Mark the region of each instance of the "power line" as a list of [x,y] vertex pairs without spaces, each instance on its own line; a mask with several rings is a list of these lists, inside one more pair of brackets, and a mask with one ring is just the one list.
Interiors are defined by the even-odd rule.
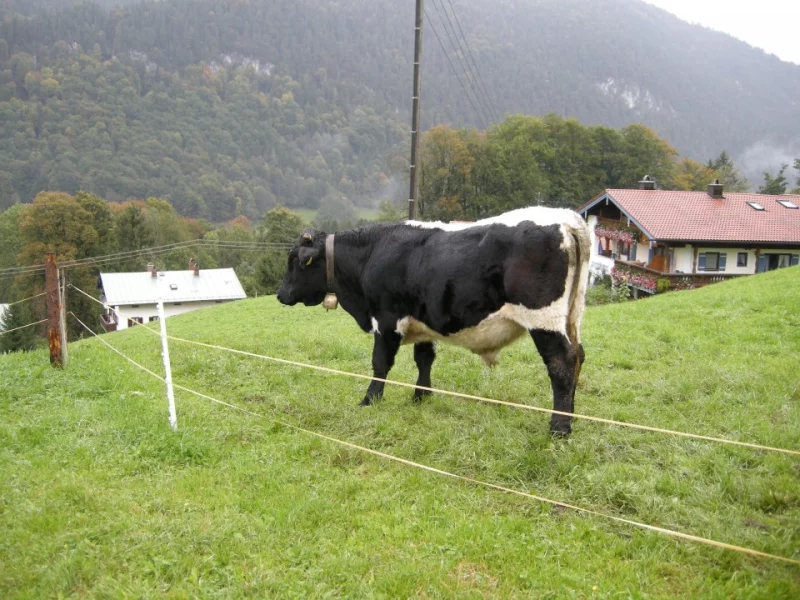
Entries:
[[[451,19],[444,5],[440,0],[444,14],[450,27],[449,31],[442,18],[439,9],[434,0],[432,0],[442,23],[447,33],[451,43],[475,96],[479,101],[489,117],[488,122],[492,122],[492,111],[490,104],[482,94],[479,84],[476,89],[477,78],[470,65],[467,59],[467,55],[462,45],[461,40]],[[452,30],[452,37],[449,35]],[[458,48],[455,47],[457,42]],[[469,70],[469,75],[466,74]]]
[[[77,268],[122,261],[164,254],[197,246],[211,248],[215,247],[220,249],[263,250],[273,249],[280,250],[289,249],[293,244],[287,243],[269,242],[228,241],[199,239],[140,249],[68,261],[59,265],[60,268]],[[44,265],[33,265],[24,267],[8,268],[0,270],[0,278],[12,276],[24,276],[44,272]]]
[[[442,11],[447,19],[446,24],[435,0],[431,0],[444,30],[460,64],[462,72],[466,78],[471,90],[484,112],[484,117],[487,124],[492,122],[492,110],[488,103],[481,93],[480,87],[476,88],[475,83],[477,79],[470,65],[460,39],[452,22],[449,15],[442,4]],[[446,27],[449,22],[450,28]]]
[[431,28],[439,44],[443,51],[445,56],[465,95],[472,107],[476,115],[484,128],[486,128],[485,121],[482,113],[478,109],[460,77],[450,57],[435,28],[428,12],[425,9],[425,14],[431,26]]
[[[433,4],[443,28],[458,60],[461,65],[462,71],[467,80],[470,88],[474,96],[477,100],[483,112],[481,114],[485,128],[487,127],[487,123],[491,122],[491,118],[486,116],[491,114],[489,110],[482,101],[480,94],[476,90],[474,85],[467,73],[468,69],[462,57],[463,49],[460,53],[456,46],[456,42],[457,38],[454,27],[452,35],[442,17],[438,6],[434,0],[432,0]],[[447,15],[446,10],[444,15]],[[460,41],[458,45],[460,46]]]
[[[76,266],[88,262],[92,262],[109,258],[125,258],[148,252],[153,252],[171,248],[178,248],[188,246],[197,243],[198,240],[190,240],[192,241],[178,242],[161,246],[125,251],[92,257],[88,257],[64,262],[61,266]],[[46,269],[44,264],[26,266],[13,268],[8,268],[0,270],[0,274],[35,271]]]
[[[471,60],[478,78],[479,88],[483,90],[484,95],[492,110],[497,122],[503,121],[501,117],[492,101],[484,82],[468,42],[454,8],[451,0],[447,0],[453,14],[453,17],[466,47],[468,55]],[[446,9],[444,14],[447,14]]]

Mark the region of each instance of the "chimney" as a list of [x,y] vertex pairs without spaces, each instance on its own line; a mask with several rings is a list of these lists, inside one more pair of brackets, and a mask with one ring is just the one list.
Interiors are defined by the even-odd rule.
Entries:
[[196,261],[192,258],[191,258],[189,262],[189,266],[190,270],[192,270],[195,277],[198,277],[200,273],[199,272],[199,266]]
[[639,183],[639,190],[656,190],[656,182],[649,174],[644,176],[644,177]]
[[707,190],[708,195],[712,197],[717,199],[724,198],[723,193],[723,186],[718,179],[716,179],[708,185]]
[[152,279],[157,277],[157,270],[154,264],[150,262],[147,266],[147,269],[151,274]]

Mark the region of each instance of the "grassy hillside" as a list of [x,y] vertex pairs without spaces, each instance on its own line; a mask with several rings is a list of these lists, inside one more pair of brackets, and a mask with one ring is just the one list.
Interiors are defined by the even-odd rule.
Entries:
[[[266,416],[261,420],[178,393],[179,432],[168,429],[164,388],[92,339],[71,345],[69,369],[51,370],[44,352],[0,358],[0,597],[551,597],[705,597],[790,598],[800,596],[800,568],[678,540],[412,470],[274,425],[271,417],[454,472],[617,515],[786,556],[800,557],[800,459],[578,421],[569,441],[553,441],[547,433],[547,417],[440,396],[412,405],[409,390],[389,387],[385,401],[368,409],[356,407],[366,383],[172,342],[175,381]],[[799,448],[800,269],[794,268],[628,304],[589,309],[583,327],[587,358],[577,399],[578,412],[789,448]],[[283,307],[264,297],[169,319],[168,328],[175,335],[363,373],[369,370],[371,342],[342,311]],[[506,351],[493,371],[465,351],[441,346],[433,380],[439,387],[550,407],[549,383],[533,344],[526,340]],[[106,336],[106,340],[160,373],[159,340],[141,329]],[[413,382],[411,351],[404,348],[392,378]]]

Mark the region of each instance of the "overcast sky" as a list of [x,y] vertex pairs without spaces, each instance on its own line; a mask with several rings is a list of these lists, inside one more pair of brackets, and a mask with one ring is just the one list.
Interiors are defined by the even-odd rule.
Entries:
[[800,64],[800,0],[644,0],[677,16],[682,20],[703,25],[729,34],[769,53],[777,56],[782,60]]

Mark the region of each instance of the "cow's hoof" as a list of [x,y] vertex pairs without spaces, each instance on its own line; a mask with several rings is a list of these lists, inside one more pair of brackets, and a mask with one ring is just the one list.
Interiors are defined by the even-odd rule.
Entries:
[[433,394],[433,392],[429,390],[415,390],[413,397],[413,402],[417,403],[422,401],[422,397],[425,396],[429,396]]
[[567,438],[571,433],[571,426],[569,422],[554,421],[550,423],[550,432],[553,438]]

